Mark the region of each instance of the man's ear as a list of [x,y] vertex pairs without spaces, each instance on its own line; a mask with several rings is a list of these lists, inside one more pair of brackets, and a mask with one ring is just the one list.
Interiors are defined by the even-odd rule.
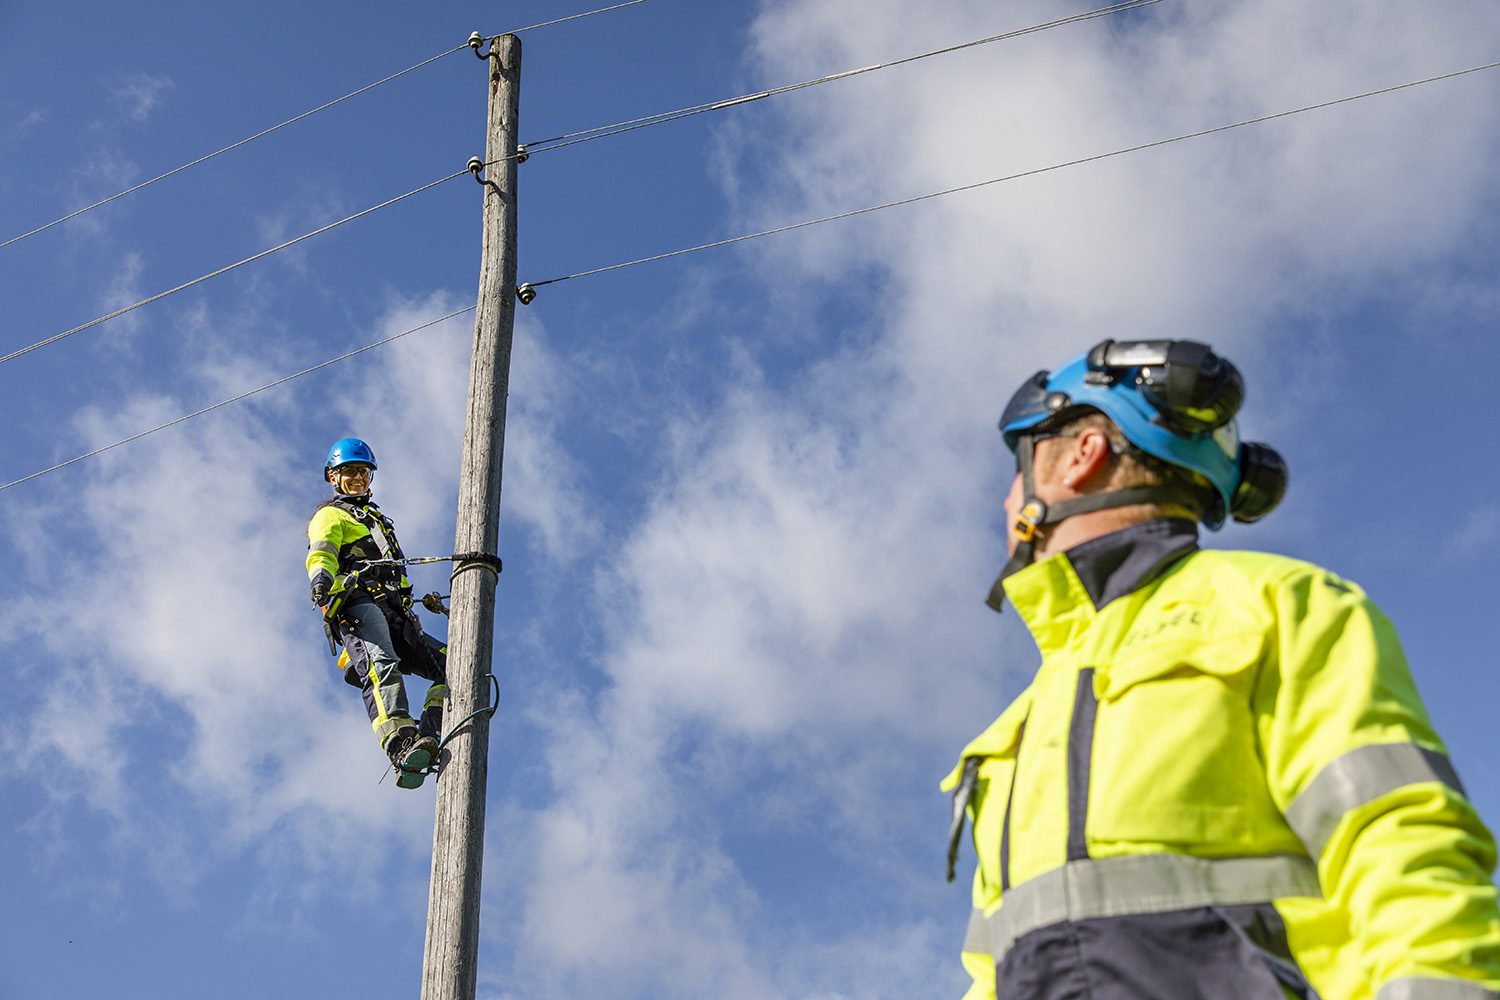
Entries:
[[1089,427],[1082,430],[1071,442],[1072,446],[1064,455],[1061,471],[1064,485],[1080,492],[1101,484],[1108,476],[1113,454],[1108,437],[1099,428]]

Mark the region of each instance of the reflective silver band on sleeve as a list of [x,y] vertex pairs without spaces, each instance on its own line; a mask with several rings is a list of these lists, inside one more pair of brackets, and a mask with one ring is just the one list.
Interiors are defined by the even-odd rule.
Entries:
[[[1322,897],[1316,866],[1309,858],[1289,854],[1228,858],[1201,858],[1179,854],[1160,854],[1075,860],[1004,891],[1000,908],[986,919],[979,917],[987,933],[988,947],[965,945],[965,950],[992,954],[997,962],[1025,934],[1061,921],[1164,912],[1206,906],[1260,903],[1288,897]],[[976,918],[972,917],[966,943],[977,937]]]
[[1470,981],[1429,978],[1403,978],[1387,982],[1378,992],[1376,1000],[1500,1000],[1500,994]]
[[972,910],[968,925],[962,950],[967,953],[984,954],[990,954],[989,931],[983,909],[977,907]]
[[1448,758],[1442,754],[1411,743],[1367,745],[1348,752],[1330,762],[1294,800],[1285,811],[1285,817],[1312,857],[1320,858],[1329,839],[1346,813],[1388,793],[1409,785],[1427,782],[1441,782],[1463,795],[1464,790]]
[[337,557],[339,553],[338,545],[325,541],[316,541],[309,544],[309,550],[325,552]]

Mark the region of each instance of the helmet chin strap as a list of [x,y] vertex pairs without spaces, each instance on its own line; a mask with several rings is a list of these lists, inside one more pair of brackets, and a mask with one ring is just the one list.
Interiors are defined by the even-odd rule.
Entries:
[[1146,503],[1162,504],[1177,501],[1176,492],[1170,487],[1159,484],[1142,485],[1103,493],[1090,494],[1048,505],[1035,496],[1033,464],[1036,435],[1024,432],[1018,438],[1016,452],[1023,490],[1023,503],[1020,511],[1007,530],[1015,532],[1019,539],[1015,551],[998,576],[986,601],[987,605],[997,611],[1002,610],[1004,598],[1003,580],[1034,562],[1038,533],[1045,526],[1057,523],[1071,516],[1100,510]]

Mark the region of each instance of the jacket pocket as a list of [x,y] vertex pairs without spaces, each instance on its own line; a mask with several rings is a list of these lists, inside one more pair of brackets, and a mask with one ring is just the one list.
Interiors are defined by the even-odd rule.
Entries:
[[1096,670],[1096,692],[1101,701],[1117,701],[1134,686],[1147,682],[1189,677],[1197,675],[1215,678],[1224,683],[1243,688],[1247,686],[1260,657],[1263,636],[1253,633],[1239,633],[1208,641],[1185,639],[1154,643],[1118,656],[1106,667]]
[[1262,644],[1260,635],[1238,634],[1212,642],[1176,641],[1149,644],[1095,671],[1095,690],[1100,700],[1093,748],[1088,831],[1091,839],[1177,846],[1194,853],[1230,850],[1250,837],[1251,817],[1273,806],[1270,801],[1256,747],[1256,728],[1250,701]]

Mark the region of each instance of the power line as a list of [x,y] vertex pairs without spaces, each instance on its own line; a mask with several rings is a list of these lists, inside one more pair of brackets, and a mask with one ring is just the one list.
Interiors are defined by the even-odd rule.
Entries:
[[31,231],[12,238],[0,244],[2,248],[88,212],[219,155],[237,148],[277,130],[358,95],[468,47],[466,43],[418,63],[401,71],[250,136],[129,188],[86,207],[82,208]]
[[740,242],[958,193],[1169,144],[1350,102],[1499,67],[1500,61],[1324,102],[1180,135],[965,185],[758,232],[536,282],[525,283],[522,287],[536,288],[545,285]]
[[301,371],[172,420],[19,479],[0,485],[1,491],[142,438],[188,420],[345,360],[356,355],[433,326],[473,310],[476,306],[470,306],[395,335],[383,339]]
[[[466,42],[391,75],[233,143],[52,221],[44,225],[0,243],[0,249],[72,219],[243,145],[414,71],[471,46]],[[509,33],[518,33],[640,3],[646,0],[630,0],[626,2],[517,29]]]
[[393,198],[313,231],[191,280],[166,291],[157,294],[15,351],[0,358],[0,365],[20,356],[80,332],[180,291],[286,248],[380,209],[459,177],[470,174],[469,170],[465,169]]
[[707,112],[715,111],[810,87],[920,60],[1121,12],[1157,3],[1162,0],[1126,0],[1114,5],[995,35],[919,54],[723,100],[701,104],[566,134],[538,142],[524,143],[527,154],[560,148],[608,136],[664,123]]
[[[626,0],[626,2],[618,3],[613,5],[536,24],[506,32],[512,34],[565,22],[634,5],[635,4],[645,2],[645,0]],[[486,36],[491,40],[500,36]]]

